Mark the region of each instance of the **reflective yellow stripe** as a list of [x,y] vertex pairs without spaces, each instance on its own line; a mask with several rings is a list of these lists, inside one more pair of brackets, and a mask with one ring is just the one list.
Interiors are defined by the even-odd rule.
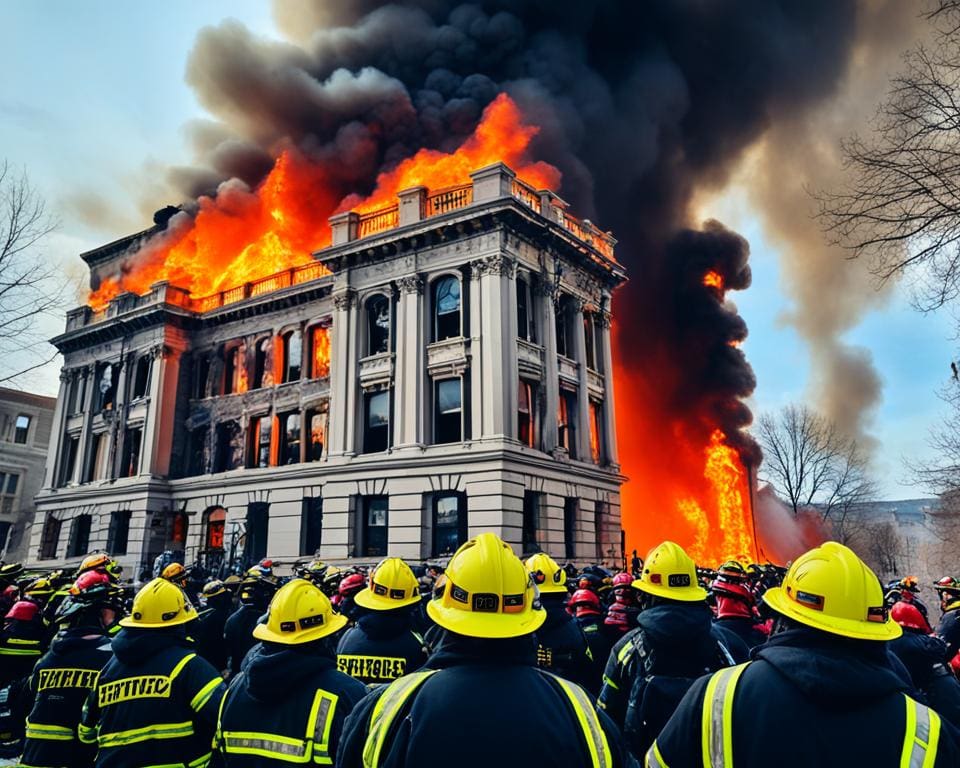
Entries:
[[76,734],[73,729],[64,726],[33,723],[27,720],[25,726],[25,734],[27,738],[33,739],[71,741],[76,738]]
[[212,680],[199,691],[193,698],[190,703],[190,707],[195,711],[199,711],[209,700],[213,693],[223,681],[219,676]]
[[26,645],[39,646],[41,641],[37,640],[15,638],[7,638],[6,642],[13,645]]
[[620,650],[617,655],[617,659],[618,663],[623,664],[625,663],[626,659],[632,651],[633,651],[634,647],[631,640],[626,643]]
[[603,730],[599,718],[591,701],[583,689],[576,685],[555,675],[551,675],[560,686],[570,701],[586,741],[593,768],[612,768],[613,763],[612,755],[606,735]]
[[249,732],[237,732],[227,731],[222,734],[224,750],[227,754],[243,754],[260,756],[277,760],[296,763],[304,763],[309,761],[310,757],[307,743],[303,740],[269,733]]
[[933,768],[936,758],[940,732],[940,719],[937,713],[904,694],[906,705],[906,721],[905,734],[900,763],[901,768]]
[[612,680],[604,674],[603,679],[603,683],[608,686],[615,690],[619,690],[619,686]]
[[427,678],[437,670],[424,670],[399,678],[390,684],[382,694],[374,707],[363,751],[363,768],[377,768],[382,750],[387,738],[390,727],[406,701]]
[[171,682],[174,680],[183,669],[189,661],[196,657],[195,653],[188,654],[180,660],[170,673],[169,678]]
[[645,758],[645,768],[669,768],[667,764],[660,753],[658,745],[655,740],[653,744],[648,751]]
[[80,741],[86,744],[93,744],[97,742],[97,728],[88,726],[82,723],[78,724],[77,734]]
[[749,663],[723,669],[711,676],[706,689],[703,702],[701,743],[703,764],[706,768],[734,768],[732,746],[732,715],[734,694],[739,678]]
[[38,649],[19,649],[4,647],[0,647],[0,655],[21,656],[30,656],[37,657],[41,656],[41,651]]
[[178,738],[193,735],[194,730],[192,721],[187,721],[180,723],[172,723],[156,724],[146,727],[105,734],[101,732],[98,739],[101,748],[116,747],[154,739],[163,739]]
[[329,749],[329,741],[335,712],[339,697],[324,690],[317,690],[308,720],[306,739],[313,747],[313,762],[318,764],[329,765],[333,763]]

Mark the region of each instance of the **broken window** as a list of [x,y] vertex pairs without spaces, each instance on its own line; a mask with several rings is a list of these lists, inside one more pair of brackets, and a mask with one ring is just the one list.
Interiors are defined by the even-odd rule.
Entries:
[[367,355],[373,355],[388,352],[390,345],[390,333],[391,325],[389,300],[385,295],[378,294],[369,298],[366,303],[367,331]]
[[57,557],[57,553],[62,526],[62,521],[56,518],[52,515],[48,515],[45,521],[42,533],[39,559],[53,559]]
[[247,392],[247,379],[245,349],[244,345],[240,344],[226,349],[224,363],[224,378],[223,395]]
[[146,355],[141,355],[136,362],[132,398],[135,399],[147,396],[149,378],[150,364],[150,358]]
[[306,424],[309,434],[309,442],[307,454],[307,461],[319,461],[322,457],[325,440],[326,420],[326,413],[319,411],[307,411]]
[[79,448],[79,437],[68,436],[63,451],[60,476],[58,485],[63,486],[72,482]]
[[80,557],[86,554],[89,548],[89,541],[92,518],[90,514],[79,514],[72,520],[66,557]]
[[140,466],[140,458],[142,439],[142,428],[138,427],[134,428],[127,428],[124,436],[122,457],[119,477],[130,477],[139,474]]
[[601,438],[602,440],[602,424],[601,407],[600,403],[594,400],[590,400],[589,408],[590,422],[590,437],[591,459],[595,464],[600,464],[602,457]]
[[113,410],[116,391],[116,375],[118,366],[113,364],[105,363],[98,366],[98,410]]
[[539,516],[542,500],[542,494],[531,491],[525,491],[523,500],[522,517],[522,554],[527,555],[542,551],[538,542]]
[[103,432],[98,434],[94,435],[93,442],[94,451],[88,480],[101,480],[108,479],[109,475],[108,459],[109,457],[109,433]]
[[363,448],[364,453],[381,452],[387,450],[389,437],[390,390],[385,390],[376,392],[367,392],[364,397],[365,406],[364,410],[365,414]]
[[281,465],[300,463],[301,459],[300,449],[301,443],[301,422],[299,413],[293,412],[279,415],[281,443],[279,461]]
[[314,326],[311,330],[310,335],[311,343],[310,378],[320,379],[329,377],[330,369],[330,342],[328,328],[324,326]]
[[207,398],[207,385],[210,369],[210,360],[208,355],[205,354],[195,357],[195,371],[193,397],[197,399]]
[[225,530],[226,510],[222,507],[211,507],[204,513],[205,523],[205,551],[222,551],[224,548],[224,536]]
[[70,380],[67,400],[68,404],[67,410],[69,415],[75,414],[81,412],[83,407],[83,395],[85,378],[81,372],[77,371],[70,376]]
[[460,282],[455,276],[445,276],[435,281],[433,285],[434,341],[440,341],[461,336],[461,293]]
[[518,438],[520,442],[533,448],[534,442],[534,434],[533,409],[535,385],[520,378],[518,389]]
[[518,277],[516,281],[517,305],[518,337],[533,343],[537,343],[536,330],[535,304],[533,300],[533,294],[530,285],[525,278]]
[[577,408],[577,397],[576,393],[561,389],[559,398],[558,421],[558,442],[560,446],[566,449],[570,458],[577,458],[576,434]]
[[229,471],[243,466],[243,451],[242,430],[236,421],[231,420],[217,425],[217,444],[215,472]]
[[593,370],[597,370],[597,362],[595,340],[595,321],[593,312],[583,312],[583,319],[585,342],[586,363],[588,368]]
[[249,431],[250,439],[250,448],[247,466],[253,468],[270,466],[271,444],[271,418],[267,416],[251,418]]
[[295,329],[284,333],[282,337],[283,349],[282,383],[298,381],[301,377],[302,355],[302,336],[299,330]]
[[556,335],[556,346],[558,354],[571,359],[574,357],[574,341],[571,327],[573,314],[572,299],[568,296],[563,296],[560,301],[555,311]]
[[107,552],[113,556],[126,555],[127,553],[131,515],[131,510],[116,510],[111,513],[108,532],[107,547]]
[[462,381],[460,377],[440,380],[435,382],[435,415],[434,442],[438,444],[460,442],[463,434],[462,425]]
[[207,472],[209,451],[208,444],[209,426],[203,425],[192,430],[190,434],[190,441],[189,464],[187,472],[188,477],[203,474]]
[[255,345],[254,374],[254,378],[252,388],[257,389],[264,387],[271,387],[274,383],[274,378],[272,368],[272,358],[273,338],[268,336],[257,341]]

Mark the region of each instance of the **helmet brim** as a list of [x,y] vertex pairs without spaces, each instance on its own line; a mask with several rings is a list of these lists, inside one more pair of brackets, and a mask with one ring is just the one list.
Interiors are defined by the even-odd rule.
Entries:
[[536,585],[541,594],[567,594],[568,592],[565,584],[544,583]]
[[686,587],[670,587],[653,584],[639,579],[632,582],[632,587],[645,593],[656,596],[678,601],[687,602],[695,602],[704,601],[707,596],[707,591],[701,587],[695,585],[691,585]]
[[332,614],[329,620],[323,624],[304,631],[293,633],[278,633],[274,631],[266,624],[258,624],[253,631],[253,635],[256,639],[286,645],[298,645],[321,639],[334,634],[347,625],[348,618],[340,614]]
[[530,634],[540,628],[546,619],[546,611],[541,608],[520,614],[480,613],[454,608],[448,608],[433,600],[427,604],[427,614],[437,624],[443,628],[463,636],[491,639],[501,639],[518,637]]
[[358,605],[364,608],[375,611],[385,611],[415,605],[421,601],[420,594],[402,600],[398,600],[375,594],[368,586],[353,596],[354,602]]
[[142,622],[135,619],[132,615],[124,617],[118,622],[121,627],[141,629],[160,629],[177,626],[191,622],[197,618],[197,612],[193,611],[177,618],[166,622],[156,623]]
[[891,617],[883,622],[868,622],[825,615],[821,612],[803,607],[788,597],[782,587],[773,587],[765,592],[762,599],[771,608],[778,613],[799,623],[832,634],[854,639],[874,641],[888,641],[902,636],[902,629]]

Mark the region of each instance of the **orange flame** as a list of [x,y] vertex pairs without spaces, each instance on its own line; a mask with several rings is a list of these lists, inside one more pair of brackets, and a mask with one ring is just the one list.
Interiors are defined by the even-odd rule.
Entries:
[[331,169],[289,148],[280,153],[271,172],[254,192],[235,180],[223,183],[215,197],[202,196],[198,201],[199,210],[192,220],[184,214],[174,218],[166,232],[156,237],[129,261],[121,274],[108,277],[88,297],[88,304],[99,309],[120,292],[146,293],[154,282],[166,280],[189,291],[198,298],[312,261],[311,254],[330,244],[329,216],[340,210],[355,209],[363,213],[396,202],[396,192],[421,184],[435,189],[470,182],[469,172],[502,160],[517,172],[519,178],[536,188],[558,189],[561,173],[548,163],[527,161],[528,147],[540,128],[525,123],[517,105],[503,93],[487,106],[473,135],[452,153],[424,149],[378,177],[375,191],[364,199],[353,194],[343,199],[332,179]]
[[313,329],[312,340],[312,366],[310,374],[311,378],[325,378],[329,376],[330,366],[330,342],[328,329],[322,326],[318,326]]
[[715,288],[722,291],[724,288],[724,280],[722,275],[714,270],[709,270],[704,276],[702,281],[704,286]]

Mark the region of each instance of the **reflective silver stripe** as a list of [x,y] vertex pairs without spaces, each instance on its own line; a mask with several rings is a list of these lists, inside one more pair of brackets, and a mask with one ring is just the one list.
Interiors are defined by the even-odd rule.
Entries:
[[[936,745],[931,745],[931,712],[927,707],[912,699],[907,696],[907,706],[913,708],[913,718],[908,712],[907,721],[907,731],[905,739],[909,747],[909,755],[908,764],[909,768],[924,768],[924,766],[932,764],[933,760],[928,760],[928,749],[932,746],[936,750]],[[909,732],[911,721],[913,721],[913,733]]]
[[262,752],[279,754],[299,758],[303,758],[306,754],[307,749],[305,744],[295,745],[269,738],[265,735],[257,737],[238,737],[227,733],[223,735],[227,754],[235,749],[256,750]]
[[[707,686],[704,702],[703,755],[705,768],[730,768],[734,765],[732,753],[732,706],[733,696],[737,682],[747,664],[723,669],[714,674]],[[729,742],[730,750],[726,749]]]
[[576,710],[575,715],[582,728],[584,736],[588,741],[588,748],[594,768],[612,768],[612,754],[606,737],[593,704],[582,688],[555,675],[551,675],[560,686]]

